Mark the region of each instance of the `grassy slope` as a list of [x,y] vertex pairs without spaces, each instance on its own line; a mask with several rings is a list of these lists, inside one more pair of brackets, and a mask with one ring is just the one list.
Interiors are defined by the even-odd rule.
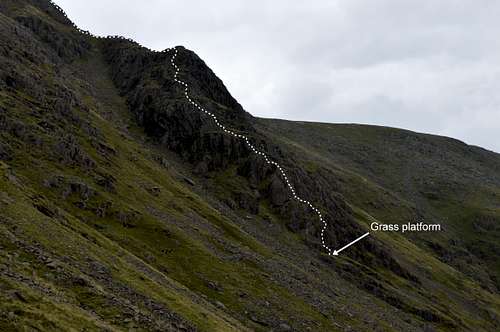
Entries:
[[[358,214],[358,221],[368,226],[373,220],[382,223],[405,223],[418,217],[428,223],[438,222],[443,226],[443,232],[435,233],[390,234],[378,233],[371,234],[394,249],[395,255],[420,269],[424,269],[430,278],[427,286],[448,301],[448,310],[456,311],[456,297],[449,295],[455,291],[465,300],[474,293],[477,301],[488,299],[492,310],[498,312],[498,286],[493,283],[499,276],[499,259],[500,249],[498,245],[500,212],[498,201],[500,186],[500,155],[475,147],[470,147],[458,141],[443,137],[420,134],[393,128],[357,125],[340,125],[264,119],[259,119],[259,129],[279,143],[306,168],[311,172],[328,172],[334,180],[342,179],[338,188]],[[433,250],[436,246],[450,248],[444,253],[458,256],[451,259],[441,256]],[[477,222],[485,218],[488,230],[478,229]],[[475,319],[475,313],[464,313],[472,323]]]
[[[398,200],[400,206],[402,201],[412,207],[430,222],[434,221],[442,223],[446,227],[445,239],[438,237],[438,239],[445,242],[458,237],[467,246],[478,241],[488,244],[494,245],[500,235],[500,228],[493,226],[491,232],[481,232],[473,226],[480,215],[498,220],[500,216],[499,194],[500,190],[500,155],[475,147],[468,146],[458,141],[443,137],[415,133],[397,129],[373,126],[351,125],[342,125],[266,120],[262,120],[265,129],[269,134],[274,133],[275,138],[292,147],[291,151],[300,150],[306,163],[318,163],[334,170],[354,173],[358,179],[353,183],[354,187],[343,186],[343,192],[352,202],[368,211],[382,220],[407,221],[407,216],[394,213],[394,207],[387,208],[369,207],[373,197],[358,196],[361,191],[358,187],[366,185],[380,187]],[[498,261],[499,247],[493,246],[494,256],[484,257],[492,270],[500,277]]]
[[[105,153],[80,125],[69,125],[63,129],[75,136],[83,151],[95,161],[97,167],[90,172],[77,165],[61,163],[51,150],[59,138],[55,132],[39,129],[40,115],[48,114],[29,93],[2,91],[0,103],[9,116],[30,127],[28,131],[43,139],[43,144],[35,148],[24,140],[9,133],[1,133],[3,141],[14,147],[13,159],[0,164],[0,243],[2,254],[0,258],[0,329],[5,330],[33,327],[43,330],[99,329],[112,330],[172,328],[165,312],[174,312],[190,323],[177,322],[176,326],[192,324],[202,331],[268,330],[271,323],[283,321],[298,330],[358,330],[417,331],[428,325],[415,311],[437,306],[446,321],[432,323],[438,330],[449,330],[446,320],[456,320],[462,329],[491,330],[492,325],[482,308],[498,313],[500,304],[498,296],[481,289],[476,282],[439,260],[416,239],[412,242],[401,236],[380,235],[379,240],[404,261],[430,277],[424,279],[422,289],[384,270],[373,271],[369,266],[361,266],[363,280],[377,281],[402,298],[408,297],[404,305],[397,308],[343,277],[343,271],[360,264],[346,257],[333,261],[306,247],[297,235],[287,231],[279,217],[263,201],[260,215],[246,218],[247,211],[227,210],[212,193],[222,197],[234,187],[243,187],[247,184],[230,169],[210,183],[195,177],[197,185],[191,186],[183,180],[183,176],[193,176],[189,167],[150,142],[132,120],[125,104],[111,82],[96,43],[95,48],[87,57],[61,69],[59,74],[50,66],[32,68],[52,90],[59,82],[69,86],[89,110],[74,110],[100,132],[97,142],[106,145]],[[398,166],[384,170],[357,164],[367,156],[336,158],[336,151],[324,150],[330,145],[314,146],[311,142],[325,140],[332,131],[325,125],[297,126],[287,123],[282,133],[273,127],[274,140],[295,156],[302,155],[301,165],[313,173],[325,168],[343,180],[342,192],[356,210],[358,223],[367,224],[371,218],[385,220],[390,217],[402,222],[414,210],[414,196],[397,193],[397,185],[384,182]],[[378,138],[367,127],[363,130],[345,131],[343,138],[346,152],[357,144],[370,144]],[[104,175],[115,179],[112,191],[98,184]],[[89,188],[91,196],[75,190],[67,194],[68,187],[76,184]],[[59,177],[63,180],[59,186],[48,186],[47,181]],[[168,166],[157,161],[159,156],[168,159]],[[484,201],[474,203],[483,212]],[[378,207],[367,204],[376,201]]]
[[[124,103],[114,89],[98,52],[81,61],[79,75],[92,78],[97,96],[92,96],[82,88],[80,97],[90,108],[90,113],[82,114],[105,137],[106,145],[116,152],[103,158],[91,145],[86,134],[75,128],[80,143],[98,166],[97,173],[110,174],[117,180],[115,192],[110,193],[96,185],[94,176],[76,167],[62,164],[50,157],[45,149],[33,150],[20,140],[12,162],[2,164],[2,213],[4,233],[13,232],[13,237],[27,243],[37,243],[51,260],[64,261],[55,271],[48,269],[38,257],[30,257],[23,248],[4,237],[5,249],[13,259],[4,262],[8,271],[15,270],[15,277],[4,277],[5,294],[10,294],[16,289],[18,294],[1,303],[5,327],[36,326],[42,329],[66,329],[84,326],[119,329],[136,325],[122,316],[124,308],[118,307],[110,299],[116,295],[116,284],[124,284],[143,296],[153,299],[182,316],[201,330],[246,330],[244,326],[223,311],[234,313],[249,327],[257,330],[264,327],[245,316],[245,300],[240,299],[240,294],[250,294],[252,301],[264,302],[275,297],[282,305],[281,311],[286,321],[293,321],[295,316],[334,329],[332,324],[309,305],[278,284],[262,279],[263,271],[251,261],[225,262],[214,253],[215,235],[234,247],[243,247],[265,257],[269,251],[199,197],[182,179],[172,177],[177,171],[166,169],[154,160],[157,153],[149,146],[139,143],[145,140],[139,128],[131,128],[129,133],[123,132],[123,125],[133,125]],[[85,184],[97,194],[85,200],[85,208],[78,208],[83,198],[75,193],[61,200],[63,188],[47,188],[44,181],[60,175],[67,181]],[[21,122],[34,124],[38,121],[25,106],[30,98],[22,93],[3,95],[2,106],[9,105],[9,112]],[[111,280],[103,282],[93,279],[90,266],[80,265],[89,259],[112,269]],[[69,281],[81,274],[93,281],[83,287]],[[105,216],[97,217],[95,212],[104,202],[111,207]],[[47,297],[44,306],[37,304],[48,288],[58,295]],[[46,133],[41,134],[48,148],[58,138]],[[30,280],[32,272],[36,274],[36,282],[43,284],[43,292],[35,288]],[[192,217],[209,229],[200,230],[190,224]],[[208,280],[224,286],[223,292],[212,289]],[[84,81],[73,74],[74,82],[64,82],[77,87]],[[130,221],[121,221],[119,215],[134,214]],[[40,72],[50,82],[53,78],[52,72]],[[148,188],[159,188],[159,194],[150,194]],[[51,216],[44,215],[34,205],[48,211]],[[129,303],[128,293],[120,301]],[[224,304],[224,308],[216,307],[217,301]]]

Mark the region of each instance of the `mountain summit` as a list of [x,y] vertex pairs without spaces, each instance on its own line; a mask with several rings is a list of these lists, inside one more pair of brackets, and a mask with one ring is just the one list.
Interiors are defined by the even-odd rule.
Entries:
[[[58,6],[45,0],[0,0],[0,331],[407,331],[494,331],[500,328],[500,155],[452,139],[385,127],[297,122],[256,118],[244,110],[220,80],[195,53],[180,46],[162,52],[154,52],[124,37],[97,37],[77,28]],[[184,85],[175,79],[177,64],[179,80],[188,85],[188,96],[238,135],[227,135],[208,114],[190,104]],[[287,180],[298,196],[312,203],[313,207],[293,198]],[[423,225],[440,225],[439,230],[425,231]],[[323,247],[322,239],[337,255],[330,255]],[[327,225],[317,218],[316,207]],[[345,246],[371,232],[351,246]],[[251,145],[263,154],[255,154]]]

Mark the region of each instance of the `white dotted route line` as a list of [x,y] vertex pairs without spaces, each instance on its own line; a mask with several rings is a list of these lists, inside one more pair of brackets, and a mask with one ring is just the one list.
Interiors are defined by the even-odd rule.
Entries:
[[[276,166],[280,172],[293,196],[294,199],[309,206],[318,216],[323,225],[321,232],[321,240],[323,248],[327,251],[329,255],[335,255],[331,248],[326,245],[324,239],[324,234],[327,227],[327,224],[319,210],[308,201],[303,199],[297,195],[286,174],[282,167],[277,163],[269,159],[265,153],[257,150],[249,141],[248,137],[238,134],[222,125],[214,114],[206,110],[191,99],[188,93],[188,85],[184,82],[178,79],[177,78],[179,72],[179,68],[174,61],[178,53],[177,48],[168,48],[161,52],[150,50],[151,52],[164,53],[174,50],[175,52],[170,61],[176,70],[174,77],[174,81],[184,86],[184,92],[185,96],[192,105],[199,110],[212,117],[217,126],[223,130],[226,133],[238,138],[244,139],[246,143],[251,149],[255,153],[263,157],[267,163]],[[115,39],[126,40],[135,43],[132,39],[119,36],[109,36],[105,37],[97,36],[88,31],[80,29],[71,21],[73,27],[85,35],[101,39]],[[69,19],[64,10],[51,0],[48,2],[65,17]]]
[[249,148],[255,153],[263,157],[267,163],[275,166],[279,170],[285,181],[295,200],[307,205],[316,213],[323,225],[321,232],[321,241],[323,248],[327,251],[329,255],[333,255],[332,249],[325,244],[324,235],[327,227],[327,223],[323,218],[322,213],[310,202],[298,196],[287,175],[282,167],[277,162],[270,160],[265,153],[256,149],[250,142],[247,136],[239,134],[227,128],[222,124],[219,121],[216,115],[208,111],[190,98],[188,91],[188,84],[182,81],[177,78],[180,70],[178,66],[176,65],[175,60],[178,54],[177,48],[169,48],[164,51],[174,50],[174,54],[170,61],[175,70],[174,81],[184,87],[184,94],[186,98],[195,108],[211,117],[214,121],[216,125],[226,133],[235,137],[243,139]]

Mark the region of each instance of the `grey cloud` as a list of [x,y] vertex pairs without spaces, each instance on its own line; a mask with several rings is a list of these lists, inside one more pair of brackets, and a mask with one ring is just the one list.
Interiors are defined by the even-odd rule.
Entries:
[[120,34],[129,36],[152,48],[159,49],[181,44],[196,51],[221,78],[229,89],[248,111],[257,116],[330,122],[356,122],[395,126],[418,131],[451,136],[500,152],[500,99],[497,92],[500,87],[500,41],[498,37],[500,5],[499,1],[413,0],[321,0],[269,1],[219,0],[215,1],[191,0],[182,1],[164,0],[135,1],[87,0],[61,0],[57,1],[79,25],[97,34]]

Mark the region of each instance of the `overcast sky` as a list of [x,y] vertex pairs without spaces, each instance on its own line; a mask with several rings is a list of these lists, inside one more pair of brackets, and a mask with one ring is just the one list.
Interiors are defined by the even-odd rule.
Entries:
[[55,0],[77,25],[99,35],[118,34],[133,38],[147,47],[159,50],[176,45],[183,45],[193,50],[211,67],[246,110],[257,116],[312,121],[378,124],[449,136],[499,152],[500,146],[500,1],[446,0],[251,0],[178,0]]

